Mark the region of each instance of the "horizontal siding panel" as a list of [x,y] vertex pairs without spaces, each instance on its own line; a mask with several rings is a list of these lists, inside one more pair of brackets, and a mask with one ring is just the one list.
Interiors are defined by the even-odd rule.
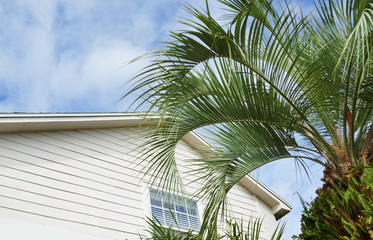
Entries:
[[[141,199],[137,199],[137,201],[127,198],[123,198],[124,194],[120,199],[120,201],[115,201],[111,195],[99,194],[101,195],[90,195],[86,193],[82,192],[67,191],[62,188],[52,188],[52,190],[59,190],[61,197],[57,198],[53,195],[50,195],[52,199],[61,199],[65,200],[70,201],[69,195],[76,194],[75,201],[76,202],[88,203],[91,206],[93,201],[96,205],[95,207],[105,206],[105,209],[111,205],[115,204],[115,206],[110,207],[117,212],[119,206],[123,210],[130,212],[134,209],[142,210],[138,203]],[[0,179],[9,178],[2,182],[1,187],[7,182],[9,187],[12,188],[26,191],[27,192],[32,191],[28,189],[25,189],[24,185],[28,185],[27,182],[22,179],[15,177],[10,177],[5,175],[1,175]],[[40,186],[39,191],[44,190],[44,192],[33,192],[34,194],[45,195],[45,191],[47,190],[49,195],[50,193],[51,189],[47,188],[44,187],[48,185],[43,185],[33,182],[36,186]],[[20,185],[13,185],[15,180],[21,181],[17,183]],[[138,215],[137,211],[134,215]],[[11,185],[10,182],[14,182]]]
[[[143,232],[146,228],[144,207],[149,208],[143,201],[144,197],[144,184],[149,181],[149,176],[142,177],[141,170],[148,165],[144,162],[140,163],[139,158],[145,157],[144,150],[139,149],[144,140],[139,137],[145,130],[137,128],[116,129],[98,129],[8,134],[0,134],[0,214],[10,216],[15,215],[48,223],[54,223],[103,236],[107,236],[111,239],[139,239],[138,232]],[[202,180],[195,181],[196,176],[189,173],[198,171],[199,166],[191,165],[190,159],[200,159],[201,155],[185,142],[181,140],[177,145],[175,156],[187,193],[192,194],[199,190],[204,184]],[[251,216],[258,217],[258,208],[254,198],[243,186],[237,185],[229,192],[228,197],[233,216],[247,220]]]
[[[179,147],[177,147],[176,150],[176,158],[179,160],[187,160],[187,161],[184,161],[183,168],[184,166],[186,170],[194,170],[198,168],[194,166],[187,162],[188,160],[193,159],[202,157],[196,152],[189,147],[186,151],[179,151]],[[117,148],[117,150],[121,148],[120,144],[125,145],[128,143],[122,139],[113,138],[109,141],[109,137],[112,137],[108,135],[105,136],[100,136],[100,140],[102,140],[106,143],[110,142],[114,144],[115,145],[109,146],[110,145],[105,145],[105,147]],[[100,129],[96,130],[81,130],[78,132],[83,132],[88,134],[92,136],[93,137],[98,137],[97,133],[99,130],[104,131]],[[142,156],[136,151],[137,150],[131,149],[131,153],[129,155],[131,155],[131,159],[136,161],[136,157]],[[139,146],[140,144],[133,146],[133,148],[134,148]],[[125,149],[124,153],[126,150],[128,155],[128,150],[129,149]],[[140,165],[143,166],[145,165]]]
[[39,213],[32,212],[28,209],[18,208],[18,206],[12,207],[8,206],[2,202],[0,202],[0,215],[4,217],[11,218],[22,219],[22,221],[29,221],[35,223],[37,222],[47,226],[50,225],[54,227],[61,226],[61,227],[79,232],[86,233],[93,235],[104,237],[111,239],[119,240],[128,239],[132,240],[139,239],[139,235],[138,232],[143,232],[143,229],[136,229],[131,225],[127,226],[123,225],[119,226],[119,229],[108,226],[108,227],[103,224],[90,224],[83,222],[79,219],[71,219],[65,218],[61,216],[57,217],[52,217]]
[[116,137],[110,134],[114,132],[115,131],[110,130],[96,129],[94,130],[78,130],[79,133],[83,133],[84,134],[89,135],[100,140],[100,141],[107,142],[113,144],[117,146],[121,149],[125,147],[129,149],[135,149],[139,147],[143,143],[143,139],[139,137],[140,136],[136,134],[129,131],[125,130],[122,131],[122,135],[120,135]]
[[[56,143],[56,145],[53,145],[53,139],[48,139],[44,142],[39,140],[32,139],[31,136],[34,134],[24,134],[24,137],[19,136],[15,136],[7,137],[7,141],[8,140],[20,145],[13,146],[17,149],[22,145],[26,147],[30,151],[38,156],[42,156],[46,158],[51,159],[58,156],[67,158],[80,160],[90,158],[92,158],[88,160],[94,164],[99,164],[107,168],[117,172],[126,171],[133,169],[136,165],[132,165],[131,161],[128,161],[128,155],[122,154],[116,154],[116,157],[111,156],[109,152],[101,152],[96,150],[98,149],[97,145],[85,146],[80,146],[79,143],[84,141],[72,138],[68,140],[70,141],[64,143],[69,146],[63,147],[63,143]],[[1,146],[7,143],[0,142]],[[12,146],[12,143],[8,144],[8,145]],[[105,148],[101,149],[105,151]]]
[[[136,178],[139,172],[134,170],[130,167],[119,165],[114,165],[111,163],[102,159],[92,158],[94,157],[74,153],[64,150],[59,151],[66,151],[64,155],[58,154],[57,155],[58,149],[52,149],[56,152],[52,152],[49,150],[41,150],[36,147],[28,146],[16,142],[0,139],[0,143],[4,148],[0,151],[0,155],[7,157],[14,156],[14,155],[20,159],[32,159],[33,161],[40,162],[44,160],[48,161],[43,163],[48,165],[55,164],[63,165],[67,166],[71,165],[77,169],[82,169],[94,171],[96,174],[100,174],[109,178],[116,178],[121,181],[126,181],[130,183],[134,183]],[[10,156],[4,147],[13,151]],[[22,149],[22,152],[19,152],[19,149]],[[51,149],[51,147],[45,149]]]
[[133,132],[127,130],[121,129],[118,132],[117,129],[94,129],[96,130],[88,131],[82,131],[82,133],[88,134],[94,137],[96,137],[113,144],[117,144],[120,145],[120,150],[122,148],[121,147],[125,147],[129,149],[137,149],[144,144],[144,139],[142,138],[137,134]]
[[[130,188],[136,189],[140,186],[134,181],[130,182],[121,180],[129,177],[125,175],[119,176],[123,179],[113,178],[108,175],[98,174],[93,171],[88,171],[82,168],[76,168],[72,166],[51,161],[47,160],[39,159],[35,157],[5,149],[0,148],[1,154],[0,159],[1,159],[0,163],[9,166],[15,165],[20,166],[23,171],[28,169],[33,172],[37,168],[36,172],[45,170],[45,176],[50,174],[57,178],[62,178],[60,179],[68,178],[78,180],[83,182],[88,181],[102,185],[108,186],[110,188],[116,188],[128,191]],[[132,185],[134,186],[127,186]]]
[[35,181],[26,180],[12,176],[6,176],[2,174],[0,176],[1,187],[4,188],[4,193],[8,188],[16,189],[22,191],[28,192],[42,196],[74,202],[80,203],[83,205],[87,205],[116,213],[124,213],[131,210],[127,208],[138,210],[137,212],[143,210],[143,209],[139,201],[134,201],[127,198],[123,199],[123,202],[121,203],[111,201],[104,198],[100,195],[87,195],[81,192],[74,192],[67,189],[59,188],[51,185],[47,183],[41,184],[34,182]]
[[[123,154],[127,154],[131,153],[131,150],[138,147],[138,144],[133,147],[129,146],[124,142],[122,146],[122,148],[119,148],[110,142],[102,141],[96,137],[86,134],[82,132],[72,131],[64,131],[62,132],[57,132],[59,133],[66,136],[69,141],[70,142],[86,148],[94,150],[94,151],[108,154],[112,156],[123,156]],[[122,149],[122,151],[119,150]]]
[[230,191],[231,194],[236,196],[239,197],[251,199],[253,199],[253,197],[252,193],[251,193],[238,183],[238,184],[235,185]]
[[79,193],[84,195],[93,197],[116,204],[123,204],[127,198],[127,196],[118,194],[108,193],[104,192],[99,189],[92,188],[88,187],[78,184],[72,183],[65,181],[53,179],[54,178],[28,172],[6,167],[1,167],[1,176],[9,176],[14,177],[18,179],[26,179],[27,181],[36,183],[42,185],[48,184],[58,189],[65,189],[71,192]]
[[176,152],[176,156],[177,156],[181,157],[178,159],[183,160],[191,160],[204,158],[200,155],[199,155],[197,151],[192,149],[188,150],[189,149],[181,149],[180,150],[179,145],[177,145]]
[[234,204],[243,208],[252,209],[257,209],[257,205],[255,201],[250,199],[240,199],[233,195],[229,193],[228,196],[229,196],[229,200]]
[[0,191],[1,213],[8,212],[10,216],[14,217],[15,213],[28,216],[31,221],[35,221],[35,217],[43,218],[49,224],[54,221],[58,224],[65,223],[68,228],[76,227],[79,231],[94,232],[107,232],[100,235],[113,237],[118,232],[117,239],[139,239],[138,232],[143,232],[146,227],[144,219],[144,207],[142,201],[143,196],[140,179],[138,177],[139,171],[134,169],[131,162],[135,157],[122,153],[131,151],[125,146],[121,147],[122,152],[109,149],[119,145],[113,143],[101,142],[96,137],[96,143],[80,144],[84,140],[62,133],[44,132],[40,133],[5,134],[1,135],[0,147]]
[[[98,181],[94,178],[90,179],[84,176],[74,175],[69,172],[63,173],[63,172],[40,166],[21,161],[16,160],[9,158],[0,157],[0,166],[3,167],[2,172],[4,174],[9,171],[13,173],[16,172],[20,175],[24,175],[25,178],[31,175],[39,177],[44,179],[44,181],[49,180],[57,181],[65,184],[69,184],[82,187],[86,187],[88,189],[94,190],[111,195],[121,196],[125,195],[134,196],[138,193],[137,189],[140,188],[139,186],[126,183],[122,183],[121,185],[114,185],[104,184]],[[134,189],[131,192],[131,188]]]
[[[94,133],[98,131],[105,134],[109,134],[108,131],[117,132],[117,138],[112,138],[112,136],[106,135],[106,137],[102,135],[101,134],[101,139],[110,142],[121,145],[118,143],[123,141],[123,145],[128,146],[126,145],[131,146],[130,148],[132,149],[137,148],[142,145],[142,144],[144,140],[140,138],[136,134],[137,132],[141,133],[142,130],[125,130],[121,133],[117,130],[115,131],[110,129],[106,130],[99,129],[95,130],[81,130],[78,132],[83,132],[89,134],[94,137],[95,137],[99,136]],[[193,149],[182,140],[181,139],[177,145],[176,152],[177,157],[178,155],[183,159],[197,159],[201,158],[201,155],[197,154],[199,153]],[[125,135],[127,133],[131,131],[134,135],[129,137]]]
[[82,214],[71,211],[68,211],[54,207],[44,206],[40,204],[14,198],[4,197],[0,195],[0,207],[13,209],[19,211],[28,212],[32,214],[37,214],[52,218],[64,220],[74,222],[83,223],[87,225],[96,226],[105,228],[109,228],[116,231],[124,231],[121,229],[125,229],[129,232],[137,226],[141,227],[141,223],[132,222],[130,224],[122,222],[114,221],[102,218],[86,215],[88,214]]
[[256,207],[256,204],[252,196],[249,195],[245,196],[234,194],[234,193],[230,191],[229,194],[230,198],[233,199],[239,203],[244,203],[255,204]]
[[237,205],[232,201],[230,199],[229,204],[230,205],[229,207],[233,214],[241,216],[238,218],[240,219],[244,216],[249,216],[258,217],[258,213],[259,213],[257,208],[255,207],[257,206],[253,206],[250,208],[246,207],[248,206],[242,207],[244,206]]
[[[80,203],[72,202],[67,199],[63,200],[52,197],[48,197],[44,195],[35,194],[30,192],[12,188],[0,188],[1,190],[0,196],[4,198],[14,199],[14,200],[32,204],[36,204],[48,208],[57,209],[63,212],[74,213],[86,216],[105,219],[109,221],[114,221],[123,223],[127,224],[132,223],[142,222],[143,218],[138,215],[142,213],[142,210],[137,210],[133,208],[127,207],[122,207],[123,212],[121,213],[109,211]],[[55,216],[57,213],[50,211],[50,216]]]

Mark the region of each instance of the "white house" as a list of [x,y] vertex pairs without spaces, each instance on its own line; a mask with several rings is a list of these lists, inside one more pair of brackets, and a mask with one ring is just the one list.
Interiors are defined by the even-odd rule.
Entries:
[[[142,141],[137,137],[142,130],[138,128],[142,120],[142,114],[106,113],[68,113],[66,114],[0,114],[0,230],[2,239],[30,240],[63,239],[82,240],[140,239],[139,234],[144,234],[147,227],[145,216],[157,215],[166,224],[170,222],[168,208],[164,206],[165,202],[149,186],[145,178],[141,178],[140,170],[142,166],[136,164],[136,149]],[[232,215],[245,221],[251,218],[263,218],[262,238],[266,240],[277,225],[276,221],[289,212],[292,208],[287,203],[251,176],[246,176],[230,192],[228,197]],[[183,160],[200,157],[193,149],[206,143],[195,133],[190,133],[184,137],[177,147],[176,156],[182,174],[192,168]],[[177,217],[181,226],[198,228],[204,205],[202,202],[191,203],[188,212],[176,206]],[[186,184],[186,191],[192,193],[200,186],[197,182]],[[186,177],[185,182],[193,181]]]

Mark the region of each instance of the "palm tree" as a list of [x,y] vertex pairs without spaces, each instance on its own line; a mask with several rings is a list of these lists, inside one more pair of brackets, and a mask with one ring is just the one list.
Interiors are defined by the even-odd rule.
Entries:
[[[228,228],[224,234],[217,234],[213,239],[241,240],[259,240],[262,223],[260,219],[253,220],[251,218],[245,227],[242,222],[237,222],[236,220],[232,220],[228,221]],[[146,238],[146,240],[202,240],[204,236],[194,234],[192,230],[187,232],[179,233],[174,232],[171,227],[167,228],[162,227],[159,221],[154,221],[151,219],[146,220],[151,228],[147,230],[150,234],[150,237]],[[284,229],[285,224],[281,226],[276,228],[271,236],[271,240],[280,240],[282,236]],[[140,236],[141,240],[143,238]]]
[[[316,4],[317,10],[315,16],[299,13],[294,6],[286,3],[274,4],[268,0],[220,0],[227,12],[223,24],[211,17],[208,6],[203,12],[191,6],[184,7],[195,18],[182,21],[187,30],[171,32],[170,39],[161,50],[150,53],[151,63],[134,78],[135,84],[127,94],[142,91],[135,103],[137,107],[146,106],[149,111],[157,111],[161,120],[158,128],[149,135],[145,145],[149,147],[148,152],[154,152],[146,159],[150,161],[148,172],[162,177],[162,184],[176,188],[181,181],[178,173],[174,155],[176,144],[189,131],[203,129],[216,147],[206,151],[207,158],[195,160],[206,183],[199,194],[210,201],[204,212],[202,228],[206,235],[211,234],[217,223],[219,210],[224,209],[226,195],[239,180],[253,170],[269,162],[293,157],[304,166],[306,160],[316,162],[324,167],[324,187],[317,192],[321,197],[325,191],[331,196],[345,199],[343,193],[354,183],[353,187],[368,204],[373,205],[373,187],[365,176],[372,174],[373,156],[373,73],[373,2],[369,0],[321,0]],[[343,221],[354,226],[359,239],[368,239],[373,216],[357,203],[347,203],[351,209],[347,213],[334,208],[330,199],[326,201],[329,209]],[[326,225],[335,224],[324,217]]]

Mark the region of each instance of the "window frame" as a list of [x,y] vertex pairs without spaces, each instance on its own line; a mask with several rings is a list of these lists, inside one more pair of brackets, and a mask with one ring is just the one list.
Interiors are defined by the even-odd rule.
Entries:
[[[193,229],[193,233],[198,233],[199,230],[201,226],[201,213],[202,207],[199,201],[195,201],[189,194],[180,195],[182,194],[173,194],[175,197],[175,199],[185,199],[190,200],[194,202],[196,207],[196,215],[191,215],[186,211],[180,211],[175,209],[176,207],[174,206],[174,217],[177,218],[176,214],[181,213],[185,214],[188,220],[188,226],[190,226],[189,217],[196,217],[198,221],[198,228],[189,228],[187,229],[181,228],[180,224],[174,226],[174,225],[171,226],[166,224],[165,220],[164,218],[161,222],[161,226],[165,228],[171,228],[173,231],[181,233],[189,231]],[[145,193],[144,206],[145,214],[149,219],[153,219],[152,209],[151,196],[151,191],[157,191],[159,195],[160,193],[161,195],[163,200],[163,193],[169,194],[168,193],[166,189],[154,186],[153,186],[146,184]],[[162,210],[167,208],[163,208],[163,202],[162,205]],[[160,207],[154,206],[158,208]]]

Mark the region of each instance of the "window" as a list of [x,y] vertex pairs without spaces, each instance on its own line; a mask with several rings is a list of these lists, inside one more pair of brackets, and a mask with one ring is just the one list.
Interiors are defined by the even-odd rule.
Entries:
[[195,230],[199,230],[200,224],[198,214],[197,203],[190,199],[182,198],[181,196],[173,195],[160,191],[154,189],[150,189],[150,195],[151,209],[152,219],[155,220],[157,219],[163,226],[176,228],[187,231],[191,229]]

